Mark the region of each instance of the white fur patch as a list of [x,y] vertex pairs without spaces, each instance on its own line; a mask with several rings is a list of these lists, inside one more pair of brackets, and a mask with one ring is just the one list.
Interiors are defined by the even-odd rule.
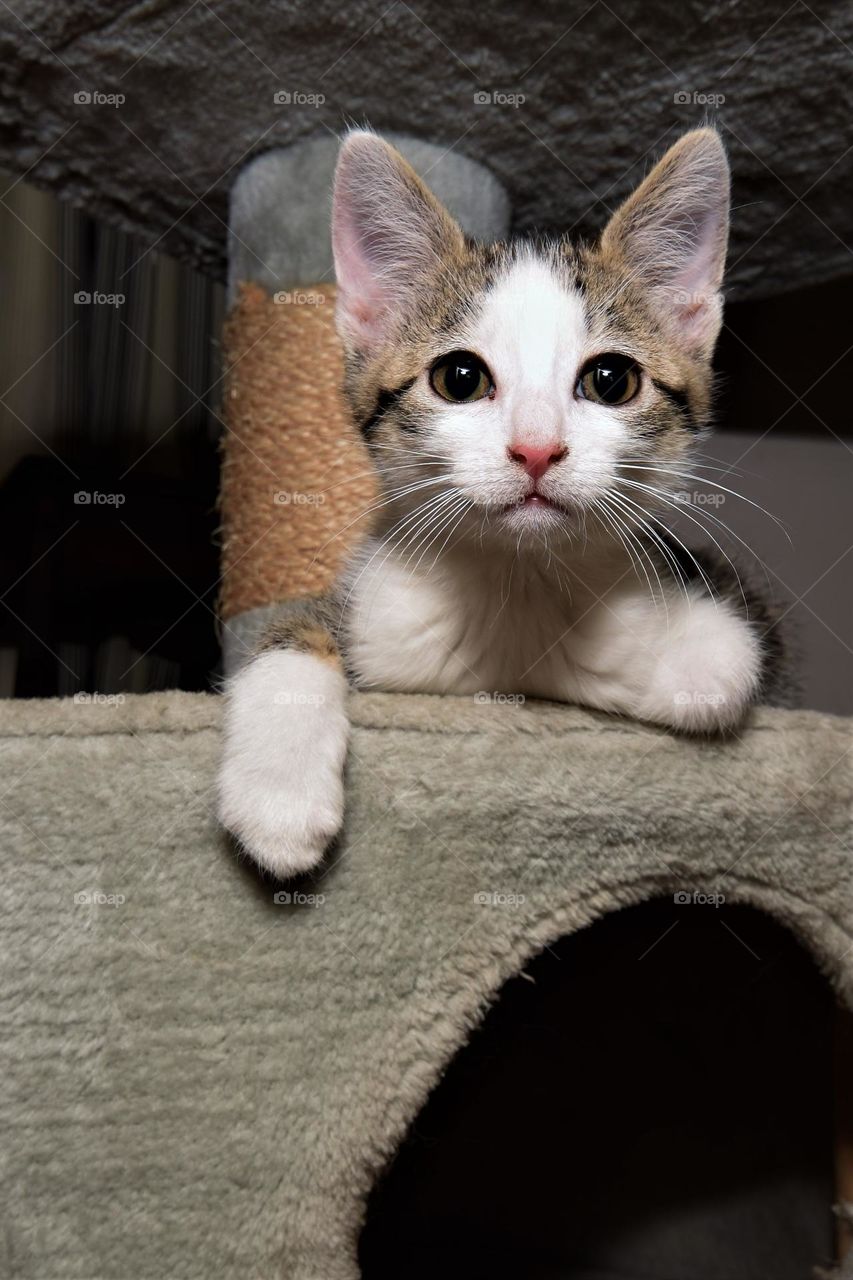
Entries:
[[636,712],[639,718],[653,721],[687,732],[715,731],[736,725],[757,693],[761,666],[760,643],[752,627],[725,602],[715,604],[706,597],[689,605],[681,602],[676,608]]
[[458,548],[451,561],[412,572],[393,553],[357,578],[349,615],[349,656],[359,684],[385,689],[459,694],[498,691],[570,702],[657,723],[684,732],[709,732],[736,725],[756,695],[762,666],[758,636],[732,604],[669,587],[666,600],[653,601],[646,587],[609,559],[596,564],[592,556],[560,588],[546,555],[513,565],[499,552],[491,556],[474,543]]
[[347,745],[346,682],[341,670],[310,655],[288,650],[275,650],[260,655],[232,680],[227,694],[224,729],[224,755],[219,778],[219,819],[256,861],[282,879],[311,869],[320,862],[326,847],[341,827],[343,812],[343,770]]
[[513,435],[530,433],[533,443],[545,443],[560,433],[572,404],[575,372],[581,361],[586,340],[586,318],[581,294],[558,280],[547,262],[533,256],[517,262],[486,296],[475,330],[479,350],[499,376],[499,396],[503,401],[507,427]]
[[576,684],[572,700],[690,733],[712,732],[736,725],[757,693],[761,666],[760,643],[754,631],[729,603],[691,594],[688,598],[672,590],[665,605],[654,606],[650,598],[634,591],[592,610],[576,631],[574,646]]

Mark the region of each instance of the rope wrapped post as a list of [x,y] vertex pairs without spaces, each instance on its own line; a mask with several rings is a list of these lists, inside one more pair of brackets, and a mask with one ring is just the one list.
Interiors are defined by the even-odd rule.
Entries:
[[223,335],[225,435],[222,446],[221,513],[222,543],[222,580],[219,606],[226,652],[239,664],[241,650],[278,602],[323,593],[335,579],[344,558],[364,531],[377,486],[367,448],[354,426],[342,394],[343,356],[334,326],[335,286],[325,284],[269,294],[257,284],[244,284],[226,322]]

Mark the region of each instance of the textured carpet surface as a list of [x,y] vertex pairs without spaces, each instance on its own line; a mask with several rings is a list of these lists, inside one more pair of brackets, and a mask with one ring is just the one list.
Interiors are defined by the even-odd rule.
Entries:
[[675,8],[666,0],[632,0],[512,5],[485,0],[474,17],[436,0],[277,1],[251,6],[237,0],[159,0],[151,2],[22,0],[0,6],[0,163],[166,250],[224,277],[227,198],[235,174],[250,155],[357,122],[416,136],[484,163],[507,188],[521,228],[594,230],[637,181],[652,153],[707,117],[719,119],[734,160],[736,217],[728,280],[734,294],[769,294],[850,272],[853,208],[848,196],[853,159],[849,96],[853,11],[843,0],[785,5],[763,0],[689,0]]
[[316,880],[277,887],[238,861],[217,829],[211,809],[220,706],[216,697],[171,693],[123,701],[6,703],[0,706],[3,992],[0,1274],[25,1280],[192,1280],[262,1276],[304,1280],[353,1280],[364,1197],[447,1063],[507,977],[543,946],[614,908],[657,895],[716,893],[764,908],[797,933],[848,1003],[853,1003],[853,862],[850,851],[853,722],[804,712],[759,711],[740,740],[718,744],[680,742],[652,729],[546,703],[514,707],[470,700],[356,694],[347,826],[342,842]]

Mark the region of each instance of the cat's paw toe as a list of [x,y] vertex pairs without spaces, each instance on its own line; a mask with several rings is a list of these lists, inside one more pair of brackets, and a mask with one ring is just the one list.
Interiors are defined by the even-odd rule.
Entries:
[[277,787],[271,782],[250,784],[240,771],[226,767],[221,772],[219,816],[221,822],[253,860],[280,879],[286,879],[312,870],[322,861],[325,851],[340,829],[343,817],[343,786],[340,777],[326,779],[324,786],[311,785],[304,788]]
[[686,733],[718,733],[738,726],[756,696],[761,678],[761,647],[756,633],[746,620],[733,614],[723,603],[716,607],[703,601],[698,604],[680,632],[670,637],[658,660],[642,701],[641,716]]

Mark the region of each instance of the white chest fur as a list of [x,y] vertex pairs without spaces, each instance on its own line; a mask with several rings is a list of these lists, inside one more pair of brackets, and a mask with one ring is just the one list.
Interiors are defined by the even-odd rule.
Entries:
[[683,728],[700,729],[736,721],[755,690],[760,668],[760,647],[755,633],[731,605],[673,589],[664,600],[654,601],[627,564],[584,562],[577,572],[538,560],[491,560],[478,554],[441,560],[427,571],[413,573],[394,554],[369,560],[376,547],[367,545],[351,573],[346,629],[348,662],[360,686],[412,692],[468,694],[502,692],[574,702]]
[[496,560],[474,554],[445,559],[415,574],[395,555],[369,563],[373,547],[367,547],[350,577],[354,584],[348,606],[348,658],[360,684],[391,689],[454,693],[496,690],[559,698],[571,696],[566,680],[583,656],[591,608],[595,611],[597,591],[553,565],[546,570],[541,562],[521,558]]

